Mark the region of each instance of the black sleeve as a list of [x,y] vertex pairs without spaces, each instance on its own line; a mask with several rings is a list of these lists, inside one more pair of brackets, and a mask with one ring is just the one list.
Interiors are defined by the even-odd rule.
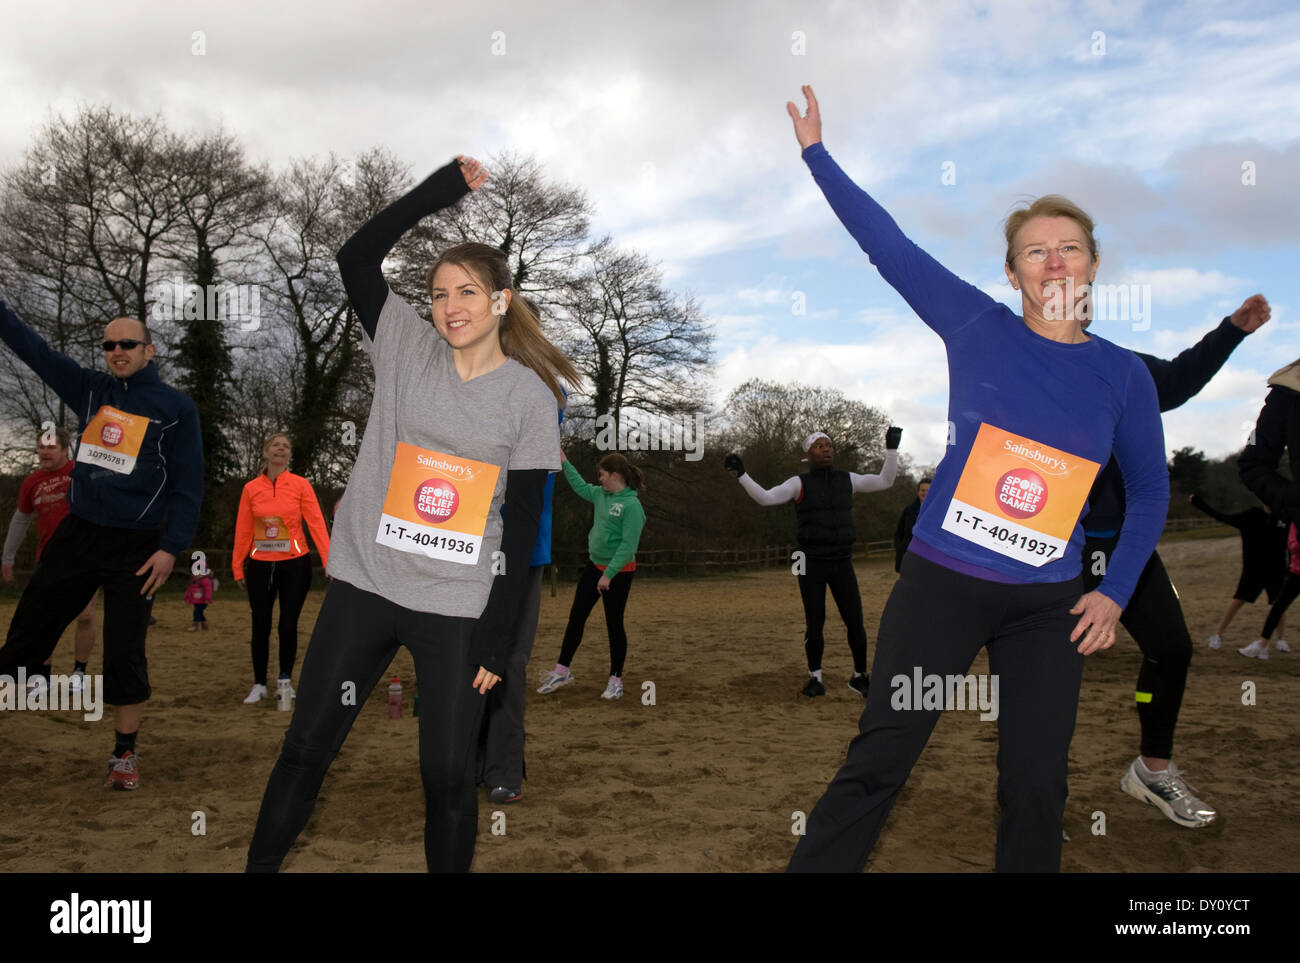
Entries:
[[1229,516],[1219,511],[1210,505],[1197,494],[1193,494],[1190,501],[1193,506],[1199,510],[1217,520],[1236,528],[1242,528],[1237,516]]
[[1172,360],[1158,359],[1142,353],[1137,353],[1150,372],[1156,386],[1160,410],[1166,411],[1179,407],[1202,390],[1220,369],[1245,336],[1245,332],[1231,323],[1230,318],[1225,317],[1218,326],[1192,347],[1182,352]]
[[[1289,481],[1277,471],[1287,444],[1289,419],[1300,412],[1300,400],[1295,393],[1275,385],[1270,392],[1257,420],[1252,443],[1243,450],[1238,460],[1239,473],[1243,483],[1271,509],[1275,516],[1286,521],[1300,520],[1300,481]],[[1292,465],[1297,461],[1298,453],[1291,451]]]
[[505,654],[523,597],[542,512],[544,487],[549,473],[544,469],[508,470],[503,513],[503,529],[501,547],[505,561],[504,571],[494,577],[488,603],[472,631],[470,657],[472,662],[499,676],[504,674]]
[[400,238],[424,217],[453,204],[469,191],[456,160],[435,172],[419,185],[371,218],[354,233],[338,252],[337,260],[346,292],[369,337],[374,338],[379,315],[388,294],[388,287],[382,275],[382,262]]

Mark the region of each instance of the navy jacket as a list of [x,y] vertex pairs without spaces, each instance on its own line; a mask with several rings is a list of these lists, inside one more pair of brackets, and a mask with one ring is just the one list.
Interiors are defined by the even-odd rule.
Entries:
[[149,420],[134,468],[128,475],[82,462],[76,462],[68,492],[71,513],[88,522],[109,527],[149,530],[165,525],[160,548],[176,556],[188,547],[196,532],[203,489],[203,456],[198,413],[194,403],[182,392],[163,383],[153,363],[125,379],[81,366],[52,348],[0,300],[0,338],[78,415],[78,442],[87,425],[104,404]]

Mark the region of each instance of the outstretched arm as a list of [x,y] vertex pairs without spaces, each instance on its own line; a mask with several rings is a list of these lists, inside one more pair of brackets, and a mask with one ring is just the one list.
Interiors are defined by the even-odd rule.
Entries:
[[51,348],[46,341],[18,317],[5,301],[0,300],[0,337],[29,368],[58,394],[61,399],[76,411],[80,411],[96,373],[81,366],[65,355]]
[[1217,373],[1246,335],[1256,330],[1269,320],[1271,309],[1263,295],[1256,294],[1245,300],[1240,307],[1197,343],[1170,360],[1158,359],[1142,353],[1138,353],[1150,372],[1155,383],[1161,411],[1167,411],[1178,407],[1200,392]]
[[754,501],[763,506],[774,506],[797,500],[802,493],[802,484],[798,476],[793,476],[781,484],[771,489],[763,489],[748,473],[740,476],[739,481],[742,487]]
[[382,275],[382,262],[400,238],[423,218],[453,204],[470,191],[482,186],[488,178],[488,173],[477,160],[461,155],[454,161],[436,171],[414,189],[378,213],[359,228],[338,252],[337,259],[345,289],[369,338],[374,339],[380,312],[388,294],[388,287]]
[[892,486],[896,477],[898,464],[898,454],[896,450],[891,450],[886,452],[884,463],[879,474],[866,474],[850,473],[853,493],[865,493],[885,490]]

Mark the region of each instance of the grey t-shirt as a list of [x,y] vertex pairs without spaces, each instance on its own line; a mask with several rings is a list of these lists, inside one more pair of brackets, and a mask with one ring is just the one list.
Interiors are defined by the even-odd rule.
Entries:
[[462,383],[449,344],[411,306],[390,290],[377,322],[375,340],[364,339],[375,370],[375,390],[366,431],[335,522],[328,569],[330,575],[411,610],[478,619],[486,605],[493,580],[493,553],[499,550],[502,530],[501,506],[509,470],[560,469],[561,454],[555,397],[536,373],[512,359],[486,374]]

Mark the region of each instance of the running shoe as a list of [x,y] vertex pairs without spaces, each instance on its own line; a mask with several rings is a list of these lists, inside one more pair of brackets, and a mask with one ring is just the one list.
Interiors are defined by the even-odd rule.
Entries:
[[1287,653],[1291,651],[1289,644],[1284,639],[1278,638],[1273,644],[1278,652]]
[[618,699],[623,696],[623,685],[621,679],[614,676],[610,676],[606,687],[601,696],[602,699],[611,700]]
[[855,675],[848,681],[848,687],[858,693],[865,700],[868,694],[869,681],[869,677],[866,673],[859,675]]
[[195,622],[191,622],[187,629],[188,632],[195,632],[199,630],[199,623]]
[[1209,648],[1215,650],[1220,649],[1222,643],[1219,635],[1215,634],[1210,636],[1207,643]]
[[75,669],[69,678],[69,692],[76,693],[83,691],[85,675],[84,670],[79,669]]
[[826,691],[824,684],[815,677],[810,676],[807,682],[801,691],[802,695],[809,697],[813,697],[824,696]]
[[244,704],[254,704],[268,697],[268,690],[266,686],[261,684],[255,684],[252,688],[248,696],[243,700]]
[[565,685],[573,681],[573,676],[571,672],[567,672],[562,673],[552,670],[542,676],[542,684],[536,691],[540,694],[548,694]]
[[495,787],[490,792],[489,797],[491,802],[499,804],[513,803],[522,799],[522,791],[519,789],[514,789],[506,787]]
[[1217,812],[1196,797],[1176,766],[1171,762],[1166,770],[1157,774],[1148,781],[1139,773],[1139,760],[1135,760],[1121,781],[1121,788],[1130,795],[1157,808],[1177,825],[1189,828],[1200,828],[1208,825],[1216,819]]
[[48,693],[49,687],[46,677],[38,675],[30,677],[27,681],[27,696],[29,700],[39,697],[38,693],[43,692]]
[[1240,655],[1265,661],[1269,658],[1268,645],[1257,640],[1244,647],[1237,650]]
[[137,758],[133,752],[127,751],[120,757],[111,757],[109,771],[106,786],[112,789],[133,790],[139,787],[139,772]]

